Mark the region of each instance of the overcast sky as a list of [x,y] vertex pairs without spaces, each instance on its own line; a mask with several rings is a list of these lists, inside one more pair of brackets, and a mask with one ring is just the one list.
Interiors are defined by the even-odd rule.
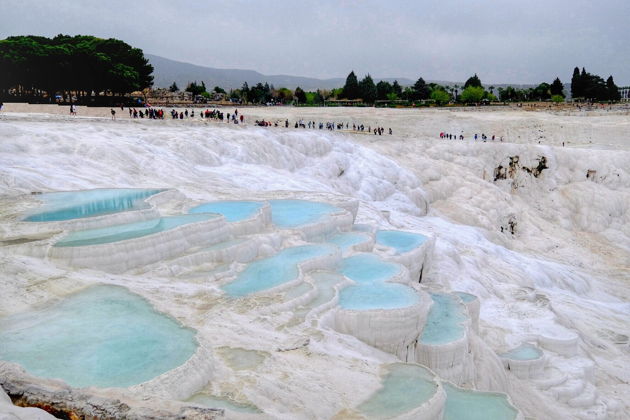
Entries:
[[379,0],[259,0],[195,0],[98,0],[0,0],[0,38],[15,35],[89,34],[101,37],[119,38],[150,53],[177,60],[213,67],[251,69],[267,74],[285,74],[323,78],[344,77],[353,69],[360,77],[367,73],[379,77],[401,77],[437,80],[462,81],[476,71],[484,83],[537,83],[559,77],[565,82],[570,80],[572,69],[577,65],[605,78],[612,73],[618,85],[630,85],[630,0]]

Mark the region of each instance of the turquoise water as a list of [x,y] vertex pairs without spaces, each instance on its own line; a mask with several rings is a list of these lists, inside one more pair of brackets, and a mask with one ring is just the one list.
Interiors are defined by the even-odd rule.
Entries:
[[417,293],[410,287],[400,284],[386,282],[400,271],[400,267],[396,264],[383,261],[371,254],[359,254],[343,260],[340,272],[345,276],[359,284],[343,288],[340,293],[339,304],[342,308],[353,310],[388,309],[408,307],[418,303],[420,299]]
[[230,222],[234,222],[248,219],[254,216],[258,210],[263,207],[263,203],[254,201],[218,201],[214,202],[209,202],[190,209],[188,213],[217,213],[222,215]]
[[269,200],[272,210],[272,220],[275,225],[282,228],[291,228],[316,222],[326,215],[340,212],[343,210],[326,203],[301,200]]
[[251,404],[244,404],[231,401],[227,399],[200,393],[193,396],[186,401],[194,403],[210,408],[215,408],[244,413],[262,413],[257,407]]
[[532,345],[524,344],[520,346],[501,355],[501,357],[508,358],[514,360],[533,360],[541,358],[543,354],[541,350]]
[[272,288],[279,285],[296,279],[298,275],[298,263],[317,257],[328,255],[332,255],[337,251],[335,247],[328,245],[306,245],[284,249],[279,253],[272,257],[256,261],[248,265],[246,269],[232,282],[221,287],[229,296],[236,297],[241,297],[264,290]]
[[454,294],[458,296],[464,303],[468,303],[473,301],[477,299],[478,298],[474,295],[468,293],[462,292],[454,292]]
[[445,344],[454,341],[463,337],[465,329],[462,324],[467,318],[462,306],[455,297],[444,294],[430,294],[434,302],[431,308],[420,340],[422,343],[436,345]]
[[328,239],[328,242],[332,243],[340,247],[344,251],[350,248],[351,246],[368,241],[369,237],[363,233],[350,232],[348,233],[341,233],[333,236]]
[[0,320],[0,359],[18,363],[30,373],[40,377],[61,379],[75,387],[95,386],[100,387],[126,387],[147,381],[186,362],[195,353],[197,346],[194,332],[181,326],[172,319],[155,311],[147,301],[121,287],[111,286],[95,286],[82,291],[44,309],[10,316]]
[[33,213],[22,220],[34,222],[61,221],[73,219],[91,217],[134,209],[148,208],[149,206],[143,200],[162,191],[164,189],[98,189],[82,191],[47,193],[37,196],[44,204]]
[[169,230],[179,226],[207,220],[218,217],[217,215],[200,213],[202,214],[171,216],[145,221],[88,230],[72,232],[53,245],[57,247],[71,247],[103,244],[141,237]]
[[427,240],[427,237],[423,235],[415,233],[399,231],[389,231],[381,230],[376,233],[376,242],[378,243],[395,249],[397,254],[405,253],[417,248]]
[[385,419],[399,416],[420,406],[436,394],[438,387],[433,376],[428,370],[420,366],[412,365],[406,365],[401,363],[388,366],[388,372],[382,382],[382,388],[374,393],[369,399],[356,408],[368,418]]
[[509,404],[505,395],[467,390],[460,389],[447,383],[443,384],[447,394],[446,407],[445,406],[444,420],[511,420],[515,419],[517,415],[517,411],[513,406]]

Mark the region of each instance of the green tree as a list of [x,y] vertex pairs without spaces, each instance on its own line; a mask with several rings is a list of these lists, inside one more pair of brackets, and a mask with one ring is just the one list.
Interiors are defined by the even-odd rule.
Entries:
[[360,96],[359,97],[363,99],[365,103],[374,103],[377,96],[377,90],[372,78],[368,73],[361,81],[359,85]]
[[558,77],[552,82],[552,83],[549,88],[550,93],[552,96],[557,95],[562,96],[564,99],[564,86],[563,84]]
[[400,97],[403,91],[401,86],[400,85],[397,80],[394,80],[393,84],[392,85],[392,92],[396,94],[399,98]]
[[481,87],[475,86],[469,86],[463,90],[460,96],[460,100],[465,103],[479,103],[483,99],[485,90]]
[[556,94],[556,95],[551,96],[551,101],[555,103],[560,103],[564,102],[565,99],[564,96]]
[[226,91],[222,88],[218,86],[216,86],[213,88],[213,92],[217,93],[226,94]]
[[307,100],[306,95],[306,94],[303,89],[302,90],[299,86],[295,88],[294,94],[294,98],[297,100],[298,104],[305,104]]
[[430,98],[434,100],[438,105],[443,105],[449,102],[451,98],[451,97],[448,92],[442,89],[437,88],[439,89],[434,89],[431,93]]
[[550,99],[551,95],[550,89],[550,85],[544,82],[540,84],[533,90],[532,95],[532,100],[545,100]]
[[481,82],[479,78],[475,72],[474,76],[470,77],[465,83],[464,88],[464,90],[469,87],[483,87]]
[[428,99],[430,94],[430,90],[429,88],[422,77],[421,77],[414,83],[413,87],[414,95],[413,99],[416,100],[421,100]]
[[179,89],[176,83],[177,82],[173,82],[173,84],[169,87],[169,91],[171,92],[175,92],[179,91]]
[[614,82],[612,75],[607,79],[606,83],[608,94],[608,99],[612,101],[619,101],[621,98],[621,96],[618,88]]
[[201,94],[207,90],[205,90],[205,86],[203,83],[199,86],[195,81],[188,84],[185,90],[191,93],[194,99],[195,95],[196,96]]
[[347,99],[352,100],[356,99],[360,97],[360,90],[358,80],[354,72],[355,71],[351,71],[349,75],[347,76],[346,81],[341,94],[341,97]]
[[392,85],[388,82],[382,80],[377,83],[376,87],[377,97],[378,100],[385,100],[390,93],[393,93],[393,89]]
[[241,94],[242,100],[247,103],[247,102],[251,102],[250,93],[250,89],[247,82],[244,82],[240,90]]

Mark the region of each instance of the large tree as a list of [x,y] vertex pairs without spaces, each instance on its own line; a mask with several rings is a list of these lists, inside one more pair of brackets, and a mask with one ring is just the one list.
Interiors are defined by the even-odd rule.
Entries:
[[618,88],[614,82],[612,75],[607,79],[606,84],[608,92],[608,99],[612,101],[619,101],[621,97],[620,93]]
[[464,88],[465,89],[469,87],[483,87],[481,82],[479,78],[475,72],[474,76],[470,77],[465,83]]
[[575,67],[573,73],[571,81],[571,96],[574,98],[578,98],[583,96],[582,82],[580,71],[578,67]]
[[363,99],[364,102],[369,103],[373,103],[377,96],[377,90],[372,78],[369,74],[363,78],[359,84],[359,90],[360,92],[359,97]]
[[353,100],[359,98],[360,92],[359,83],[354,71],[351,71],[347,77],[346,81],[341,94],[341,97],[346,99]]
[[393,89],[392,85],[388,82],[382,80],[377,83],[376,87],[377,97],[378,100],[386,100],[389,94],[393,93]]
[[429,98],[430,93],[430,89],[422,77],[421,77],[413,84],[414,98],[412,99],[420,100],[424,100]]
[[557,95],[561,95],[559,96],[565,97],[564,90],[564,86],[563,84],[558,77],[552,82],[552,83],[549,88],[551,96]]

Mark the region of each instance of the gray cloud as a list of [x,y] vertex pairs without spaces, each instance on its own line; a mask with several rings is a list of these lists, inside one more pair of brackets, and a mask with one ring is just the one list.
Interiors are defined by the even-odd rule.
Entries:
[[630,3],[626,0],[521,0],[433,0],[413,1],[333,0],[303,1],[288,0],[248,1],[115,0],[97,1],[58,0],[51,2],[28,0],[1,0],[0,37],[25,34],[52,36],[59,33],[82,34],[120,38],[151,53],[178,60],[216,67],[253,69],[268,74],[288,74],[319,77],[344,77],[352,68],[360,75],[367,73],[381,77],[403,77],[462,81],[476,71],[486,83],[536,83],[558,77],[567,82],[575,65],[585,66],[589,71],[606,77],[611,73],[619,84],[630,85]]

